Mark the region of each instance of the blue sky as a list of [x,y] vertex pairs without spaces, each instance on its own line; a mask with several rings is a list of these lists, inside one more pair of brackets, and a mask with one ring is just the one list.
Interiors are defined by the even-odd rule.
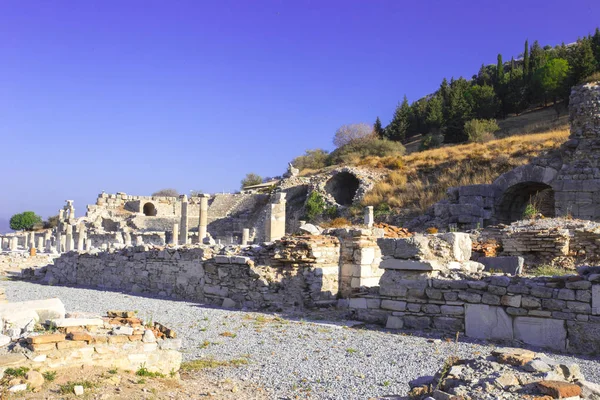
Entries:
[[211,192],[238,190],[241,178],[250,171],[266,176],[282,174],[289,160],[310,148],[332,149],[332,135],[342,123],[373,122],[378,115],[386,124],[405,93],[411,102],[435,90],[443,77],[472,76],[482,63],[494,63],[500,51],[506,60],[522,51],[524,39],[538,39],[542,45],[573,41],[600,26],[600,4],[595,0],[569,1],[365,1],[229,1],[35,1],[0,1],[0,151],[3,168],[0,189],[0,219],[30,209],[45,217],[56,213],[66,199],[73,199],[79,216],[101,191],[144,195],[165,187],[174,187],[184,194],[196,189]]

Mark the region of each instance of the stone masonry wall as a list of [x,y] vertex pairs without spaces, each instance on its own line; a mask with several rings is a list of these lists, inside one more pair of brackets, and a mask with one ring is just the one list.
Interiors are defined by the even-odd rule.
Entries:
[[288,238],[265,247],[253,247],[244,255],[215,255],[212,247],[199,247],[149,249],[144,246],[131,247],[116,252],[82,253],[72,252],[64,254],[49,268],[46,277],[49,282],[56,284],[74,284],[210,302],[219,305],[253,308],[309,307],[334,301],[338,291],[339,240],[334,237],[319,237],[308,240]]

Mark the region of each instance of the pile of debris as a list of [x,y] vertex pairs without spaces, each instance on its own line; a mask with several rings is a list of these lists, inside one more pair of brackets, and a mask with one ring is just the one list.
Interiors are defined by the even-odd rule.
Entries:
[[375,228],[383,229],[385,233],[384,237],[389,238],[402,238],[411,237],[412,233],[408,229],[391,225],[382,222],[374,224]]
[[[150,371],[166,374],[178,371],[183,357],[178,350],[181,346],[181,341],[173,330],[157,322],[145,322],[132,311],[108,311],[106,316],[100,316],[88,313],[66,313],[64,305],[58,298],[50,299],[0,304],[0,397],[4,389],[13,392],[26,390],[28,386],[33,389],[39,388],[43,382],[40,372],[69,367],[87,365],[136,371],[142,364]],[[31,371],[32,377],[25,376],[18,378],[3,377],[8,367]]]
[[487,239],[483,241],[473,241],[472,249],[473,253],[477,253],[481,257],[496,257],[501,249],[501,245],[494,239]]
[[461,359],[450,357],[434,377],[422,377],[410,382],[411,390],[409,394],[412,398],[430,400],[463,400],[528,399],[533,400],[570,399],[600,399],[600,385],[586,381],[577,364],[565,365],[554,360],[542,353],[535,353],[529,350],[512,348],[497,348],[488,357],[480,356],[474,359]]

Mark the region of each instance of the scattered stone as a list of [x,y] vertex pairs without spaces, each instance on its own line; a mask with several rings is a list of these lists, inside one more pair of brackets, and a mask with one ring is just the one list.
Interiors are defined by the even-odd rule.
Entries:
[[544,380],[546,381],[537,382],[537,386],[542,393],[553,397],[554,398],[566,398],[573,397],[581,395],[581,387],[575,384],[559,381]]
[[80,396],[84,394],[84,390],[83,386],[79,385],[75,385],[73,389],[74,393],[76,396]]
[[28,371],[25,376],[25,380],[30,386],[33,389],[41,388],[44,383],[44,378],[41,373],[40,373],[36,371]]
[[146,329],[144,332],[142,339],[142,342],[147,343],[152,343],[156,342],[156,339],[154,334],[152,330]]
[[11,386],[9,389],[9,391],[14,393],[19,392],[21,392],[27,390],[27,384],[16,384],[18,385]]

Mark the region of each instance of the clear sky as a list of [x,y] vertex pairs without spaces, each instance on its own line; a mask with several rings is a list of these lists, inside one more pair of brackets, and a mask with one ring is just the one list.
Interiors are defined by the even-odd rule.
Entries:
[[244,175],[252,171],[264,176],[282,174],[289,160],[310,148],[333,148],[331,140],[336,128],[345,123],[373,122],[378,115],[386,124],[405,93],[411,102],[436,90],[443,77],[473,76],[482,63],[495,63],[499,51],[506,60],[522,52],[524,39],[538,39],[542,45],[572,42],[600,26],[600,2],[596,0],[415,1],[383,0],[296,1],[290,0],[147,1],[121,0],[49,1],[7,0],[0,1],[0,219],[30,209],[45,217],[57,213],[67,199],[73,199],[79,216],[101,191],[146,195],[164,187],[174,187],[184,194],[196,189],[208,192],[235,191]]

